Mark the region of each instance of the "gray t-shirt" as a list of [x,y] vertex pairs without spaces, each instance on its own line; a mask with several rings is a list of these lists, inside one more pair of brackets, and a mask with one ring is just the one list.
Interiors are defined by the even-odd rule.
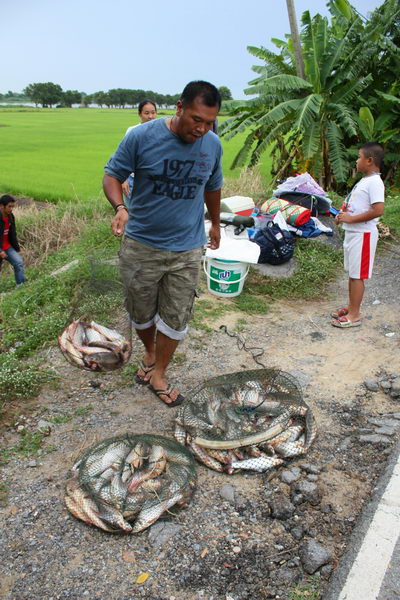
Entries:
[[164,117],[143,124],[128,132],[105,167],[105,172],[122,182],[126,180],[131,172],[135,172],[135,182],[129,206],[129,219],[124,230],[127,236],[145,244],[158,248],[176,251],[188,250],[202,246],[206,241],[204,226],[204,191],[214,191],[222,188],[223,180],[221,166],[222,147],[219,138],[211,131],[192,143],[186,143],[168,129]]

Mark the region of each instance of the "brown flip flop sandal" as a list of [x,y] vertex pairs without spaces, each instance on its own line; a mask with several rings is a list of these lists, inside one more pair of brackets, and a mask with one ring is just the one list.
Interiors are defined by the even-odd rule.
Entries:
[[175,400],[170,402],[166,402],[161,396],[166,396],[171,399],[171,394],[174,389],[170,386],[166,389],[158,389],[154,388],[150,383],[147,389],[150,389],[165,405],[169,407],[173,407],[178,406],[182,404],[184,400],[184,396],[179,393]]
[[[149,385],[150,382],[144,378],[147,375],[155,368],[155,363],[149,366],[145,365],[143,361],[141,361],[138,372],[135,376],[135,382],[141,385]],[[144,374],[145,375],[139,375],[139,374],[140,369]]]

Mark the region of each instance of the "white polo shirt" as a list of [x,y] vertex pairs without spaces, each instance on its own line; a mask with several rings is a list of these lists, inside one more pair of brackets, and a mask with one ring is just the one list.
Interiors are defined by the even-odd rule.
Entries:
[[[371,209],[372,204],[384,202],[384,194],[385,190],[384,185],[379,173],[375,173],[368,176],[364,176],[353,188],[349,196],[346,200],[346,212],[353,216],[363,213]],[[375,218],[368,221],[355,223],[343,223],[343,229],[347,231],[362,232],[369,232],[374,230],[380,218]]]

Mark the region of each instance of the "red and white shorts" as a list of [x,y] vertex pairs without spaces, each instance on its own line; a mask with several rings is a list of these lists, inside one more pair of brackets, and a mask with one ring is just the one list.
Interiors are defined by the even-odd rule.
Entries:
[[370,232],[358,232],[346,231],[343,247],[344,249],[344,268],[349,274],[350,278],[363,280],[371,278],[375,254],[378,238],[378,230],[376,229]]

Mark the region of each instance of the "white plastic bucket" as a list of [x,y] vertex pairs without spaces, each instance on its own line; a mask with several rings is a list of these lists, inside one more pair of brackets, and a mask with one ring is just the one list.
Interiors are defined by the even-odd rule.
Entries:
[[203,267],[207,278],[208,290],[213,294],[220,297],[234,297],[239,295],[242,291],[245,279],[248,273],[249,267],[246,263],[236,261],[219,259],[213,259],[209,257],[205,258]]

